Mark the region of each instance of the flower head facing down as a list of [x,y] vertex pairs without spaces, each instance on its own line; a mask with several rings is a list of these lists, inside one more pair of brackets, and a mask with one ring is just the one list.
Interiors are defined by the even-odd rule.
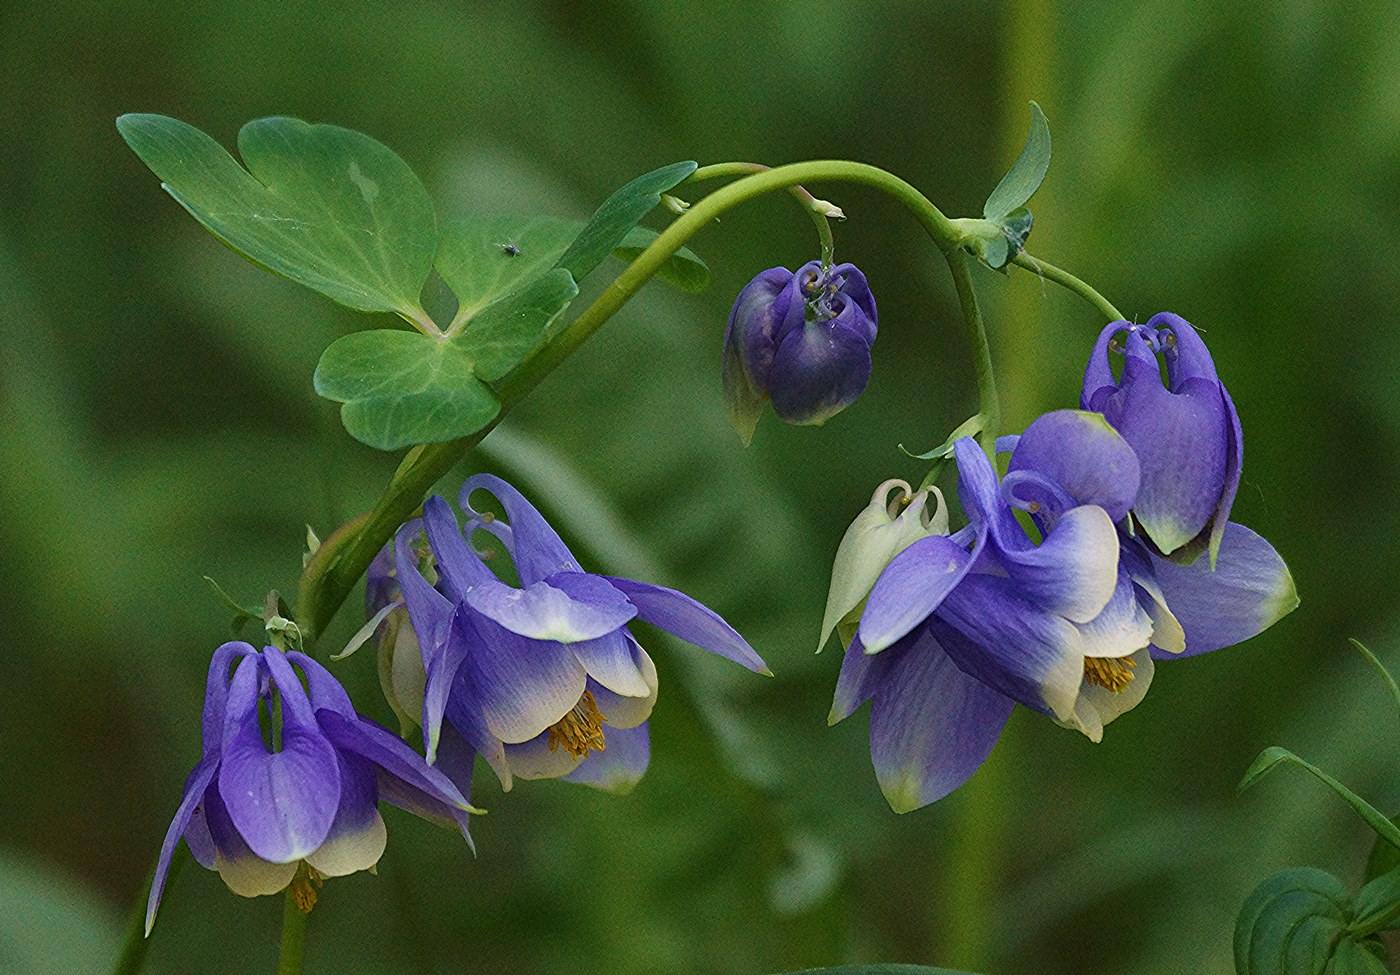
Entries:
[[[202,757],[186,781],[183,798],[165,837],[148,902],[146,930],[152,927],[174,850],[182,837],[203,867],[217,870],[232,891],[245,897],[276,893],[288,887],[304,862],[312,878],[339,876],[375,867],[385,847],[386,829],[377,807],[381,798],[432,821],[459,829],[470,843],[467,814],[475,810],[443,771],[432,767],[395,735],[356,713],[342,686],[326,669],[305,654],[233,641],[216,649],[209,668],[204,709]],[[259,712],[270,716],[271,743],[264,739]]]
[[[1122,321],[1109,324],[1100,335],[1085,371],[1081,408],[1102,414],[1133,448],[1141,464],[1142,483],[1133,507],[1134,520],[1157,551],[1186,564],[1207,549],[1213,562],[1217,557],[1241,477],[1243,449],[1241,425],[1234,404],[1218,377],[1211,356],[1196,331],[1177,315],[1162,312],[1141,326]],[[1110,351],[1123,352],[1121,375],[1115,379],[1110,361]],[[1161,377],[1161,362],[1165,362],[1166,384]]]
[[[429,497],[422,518],[400,528],[394,550],[404,601],[422,650],[426,678],[422,730],[430,759],[444,742],[458,741],[482,755],[508,789],[515,778],[563,778],[621,792],[641,778],[649,760],[648,721],[659,687],[655,665],[627,627],[634,619],[647,622],[761,674],[768,668],[748,644],[717,614],[684,594],[660,586],[586,572],[538,511],[513,486],[485,473],[467,480],[459,499],[467,523],[461,527],[446,500]],[[500,580],[469,540],[477,529],[493,533],[511,557],[520,587]],[[412,545],[420,532],[426,536],[438,570],[436,586],[422,574]],[[508,523],[472,506],[472,494],[479,490],[493,494],[506,513]]]
[[[1106,724],[1140,703],[1152,682],[1155,659],[1216,649],[1258,634],[1298,604],[1288,569],[1267,542],[1237,524],[1227,527],[1214,572],[1205,559],[1189,566],[1172,563],[1124,533],[1143,477],[1136,454],[1124,439],[1097,414],[1065,410],[1043,415],[1021,437],[1004,440],[1011,454],[1006,477],[998,479],[989,458],[967,437],[955,444],[960,494],[971,524],[952,535],[929,534],[893,557],[871,590],[855,637],[847,650],[832,707],[833,724],[871,700],[871,749],[878,780],[892,807],[901,812],[935,801],[962,784],[990,753],[1015,702],[1040,712],[1098,742]],[[1034,532],[1017,519],[1017,510],[1029,516]]]
[[725,331],[722,379],[730,417],[745,443],[749,442],[766,403],[771,402],[779,418],[791,424],[821,424],[853,402],[864,390],[871,374],[871,349],[877,333],[877,308],[863,273],[849,262],[824,269],[820,261],[812,261],[794,273],[782,267],[762,271],[738,294]]

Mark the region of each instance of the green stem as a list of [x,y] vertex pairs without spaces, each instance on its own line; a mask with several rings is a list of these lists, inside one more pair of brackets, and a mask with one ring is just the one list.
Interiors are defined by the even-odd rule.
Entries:
[[[943,213],[910,183],[877,167],[851,161],[811,161],[754,172],[703,197],[672,222],[589,307],[498,387],[502,409],[490,426],[464,439],[414,448],[406,456],[380,500],[355,532],[336,540],[328,539],[304,570],[299,591],[296,616],[308,638],[320,634],[380,548],[417,508],[428,489],[490,432],[511,409],[613,315],[697,232],[732,207],[771,191],[792,188],[810,180],[831,180],[858,183],[878,188],[906,206],[952,264],[966,261],[959,252],[964,236]],[[974,347],[986,351],[980,316],[976,315]],[[991,381],[990,360],[978,366],[979,387]],[[982,388],[982,403],[996,403],[995,390]],[[961,296],[964,309],[976,309],[975,296]],[[707,176],[726,174],[708,167]]]
[[995,465],[995,443],[1000,423],[1000,405],[994,374],[989,342],[972,280],[969,257],[961,250],[947,253],[947,259],[966,325],[973,358],[979,393],[979,414],[982,420],[978,440]]
[[[803,186],[797,185],[788,188],[814,222],[820,243],[823,269],[829,268],[834,261],[834,241],[828,217],[845,218],[841,209],[828,201],[818,199]],[[712,178],[765,172],[773,168],[762,164],[743,162],[727,162],[700,167],[681,185],[686,185]]]
[[299,908],[289,886],[284,896],[283,929],[279,956],[278,975],[300,975],[304,956],[306,930],[308,914]]
[[1051,281],[1077,294],[1092,304],[1111,321],[1127,320],[1104,296],[1086,282],[1072,274],[1060,268],[1022,252],[1011,261],[1017,266],[1034,272],[1043,278]]

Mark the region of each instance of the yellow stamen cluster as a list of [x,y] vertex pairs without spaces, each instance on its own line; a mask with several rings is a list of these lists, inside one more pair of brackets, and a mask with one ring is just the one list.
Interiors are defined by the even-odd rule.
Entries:
[[318,897],[317,891],[323,885],[323,879],[321,874],[308,864],[302,863],[299,867],[290,884],[290,894],[298,910],[303,914],[310,913],[317,901]]
[[548,748],[552,752],[562,747],[575,758],[584,758],[591,750],[600,751],[605,750],[605,740],[602,726],[606,719],[597,706],[595,698],[590,691],[585,691],[578,703],[558,722],[548,728]]
[[1113,693],[1121,692],[1134,678],[1133,669],[1137,666],[1132,657],[1110,658],[1086,657],[1084,663],[1084,681],[1103,687]]

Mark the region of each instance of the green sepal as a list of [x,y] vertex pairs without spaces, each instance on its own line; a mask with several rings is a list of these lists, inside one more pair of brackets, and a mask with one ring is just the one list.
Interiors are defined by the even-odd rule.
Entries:
[[393,151],[368,136],[333,125],[312,125],[294,118],[274,117],[251,121],[241,128],[237,142],[247,170],[214,139],[184,122],[158,115],[128,114],[116,120],[121,135],[176,200],[221,241],[251,261],[357,310],[415,313],[436,252],[436,219],[430,198],[416,175]]
[[1294,975],[1322,975],[1343,937],[1350,917],[1350,901],[1348,893],[1333,875],[1314,868],[1301,867],[1283,870],[1267,878],[1247,898],[1238,916],[1234,936],[1234,956],[1237,975],[1277,975],[1284,972]]
[[984,218],[999,224],[1016,209],[1024,207],[1042,183],[1049,166],[1052,146],[1048,123],[1038,104],[1032,100],[1030,129],[1024,146],[1018,158],[988,198],[984,206]]
[[377,449],[392,450],[423,443],[443,442],[465,437],[486,427],[499,413],[501,402],[490,388],[473,374],[474,361],[470,350],[457,341],[395,329],[379,329],[344,335],[325,350],[315,371],[314,387],[321,396],[342,403],[342,423],[355,439]]
[[900,450],[912,459],[929,460],[945,459],[952,456],[956,442],[964,437],[976,437],[982,430],[984,421],[980,413],[969,418],[952,431],[942,444],[922,454],[914,454],[907,450],[902,444],[898,445]]
[[249,620],[263,621],[263,616],[259,607],[248,607],[239,603],[213,579],[207,575],[202,578],[222,603],[234,613],[233,617],[230,622],[231,629],[236,634],[240,633]]
[[1329,787],[1351,806],[1382,840],[1400,850],[1400,828],[1363,799],[1331,776],[1287,750],[1276,746],[1265,749],[1246,772],[1238,787],[1242,791],[1251,786],[1278,765],[1285,762],[1295,765],[1309,772]]
[[1010,254],[1008,261],[1023,250],[1033,226],[1034,219],[1031,211],[1024,207],[1020,207],[1004,217],[1001,223]]

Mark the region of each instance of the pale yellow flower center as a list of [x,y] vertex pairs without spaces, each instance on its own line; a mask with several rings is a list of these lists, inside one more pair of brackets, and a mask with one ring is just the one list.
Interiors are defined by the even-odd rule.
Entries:
[[1086,657],[1084,663],[1084,680],[1088,683],[1100,686],[1113,693],[1121,692],[1134,678],[1133,670],[1137,665],[1131,657],[1111,658]]
[[605,740],[602,726],[607,719],[599,710],[595,699],[590,691],[585,691],[577,704],[558,722],[548,728],[548,748],[552,752],[562,747],[575,758],[583,758],[591,751],[601,751],[605,749]]

